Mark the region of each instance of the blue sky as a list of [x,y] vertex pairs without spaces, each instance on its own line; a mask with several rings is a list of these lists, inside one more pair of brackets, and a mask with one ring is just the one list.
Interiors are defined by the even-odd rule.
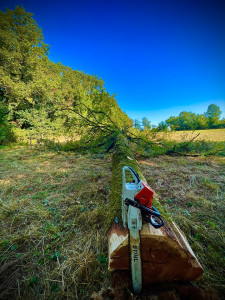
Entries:
[[107,1],[75,1],[62,1],[0,0],[0,10],[7,8],[14,9],[15,5],[23,5],[26,11],[32,12],[36,21],[43,31],[45,42],[50,45],[50,59],[63,64],[90,74],[95,74],[105,80],[105,87],[111,94],[116,93],[116,99],[121,108],[131,117],[140,119],[145,116],[150,120],[152,124],[156,124],[172,115],[177,115],[183,110],[199,113],[205,112],[209,104],[213,103],[219,105],[225,118],[225,2],[216,0],[212,1],[205,0],[194,1],[190,0],[176,1],[171,0]]

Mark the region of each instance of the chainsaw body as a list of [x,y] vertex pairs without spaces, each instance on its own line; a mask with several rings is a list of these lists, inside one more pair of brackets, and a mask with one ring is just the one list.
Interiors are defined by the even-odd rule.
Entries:
[[[126,227],[130,228],[134,227],[135,221],[133,220],[132,222],[132,219],[136,218],[136,227],[140,230],[142,226],[142,221],[141,214],[139,218],[139,212],[137,211],[138,216],[135,216],[134,210],[132,209],[129,210],[129,205],[126,204],[126,199],[134,199],[135,195],[142,190],[142,185],[140,179],[138,175],[132,168],[125,166],[123,169],[123,181],[122,202],[122,215],[123,225],[126,229]],[[133,182],[126,182],[126,171],[130,172],[133,178]],[[133,221],[133,226],[132,224]]]
[[[129,236],[130,258],[131,263],[132,279],[134,291],[137,294],[141,292],[142,284],[142,265],[141,261],[140,240],[140,231],[142,227],[142,217],[146,221],[152,224],[156,229],[160,227],[165,224],[160,216],[159,211],[155,209],[152,205],[154,191],[149,187],[147,183],[143,182],[139,177],[138,173],[135,172],[131,167],[125,166],[123,169],[123,179],[122,202],[122,218],[124,227],[129,229]],[[132,182],[127,182],[126,177],[126,171],[128,171],[132,177]]]
[[[142,217],[141,212],[139,208],[133,205],[128,205],[126,201],[129,199],[134,199],[135,195],[142,189],[142,185],[138,175],[132,168],[125,166],[123,169],[123,180],[122,203],[122,215],[123,223],[124,227],[129,229],[129,236],[130,258],[132,275],[132,279],[133,287],[135,293],[140,293],[142,288],[142,265],[141,261],[140,240],[140,231],[142,227]],[[132,182],[126,182],[126,171],[129,171],[131,174],[133,179]]]
[[[142,214],[145,221],[149,223],[155,228],[159,228],[164,225],[164,222],[160,215],[160,212],[153,206],[152,206],[154,191],[150,188],[148,184],[141,180],[136,172],[130,167],[125,166],[123,169],[123,183],[122,206],[122,215],[123,223],[124,227],[128,227],[127,224],[132,222],[128,216],[129,207],[132,206],[139,208]],[[133,182],[126,182],[126,171],[130,172],[133,178]],[[142,221],[138,222],[139,227],[142,227]]]

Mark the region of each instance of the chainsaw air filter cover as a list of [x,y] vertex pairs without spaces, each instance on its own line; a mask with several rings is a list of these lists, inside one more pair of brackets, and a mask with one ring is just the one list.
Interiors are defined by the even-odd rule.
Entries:
[[154,192],[153,189],[150,188],[148,184],[142,181],[143,188],[135,195],[134,199],[140,201],[138,202],[142,205],[144,205],[152,209],[152,204]]

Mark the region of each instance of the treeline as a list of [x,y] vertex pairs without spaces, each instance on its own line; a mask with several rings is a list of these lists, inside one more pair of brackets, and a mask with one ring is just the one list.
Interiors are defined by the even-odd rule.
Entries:
[[61,64],[50,61],[48,57],[49,46],[44,43],[42,31],[33,18],[31,13],[27,13],[24,8],[17,7],[13,10],[0,11],[0,145],[10,142],[15,140],[15,131],[37,136],[44,138],[51,136],[75,136],[86,137],[86,142],[99,138],[105,140],[115,132],[126,132],[132,128],[147,129],[155,131],[204,129],[225,127],[225,120],[220,120],[221,111],[218,106],[211,104],[206,113],[200,115],[183,111],[178,117],[171,117],[165,121],[159,123],[158,127],[152,126],[147,119],[143,118],[143,122],[133,121],[121,110],[117,103],[114,95],[110,95],[104,88],[104,83],[102,79],[70,68]]
[[31,13],[27,13],[24,9],[17,6],[14,10],[6,9],[6,12],[0,11],[0,144],[3,144],[14,139],[13,134],[13,127],[21,128],[19,129],[37,133],[43,136],[51,134],[61,135],[70,133],[87,134],[91,137],[90,127],[80,125],[91,125],[92,121],[99,124],[99,128],[93,128],[93,131],[98,129],[102,132],[107,125],[112,123],[119,127],[132,125],[132,121],[120,108],[117,104],[115,97],[109,94],[104,87],[104,83],[102,79],[70,68],[59,63],[55,63],[49,60],[48,56],[49,46],[43,42],[43,33],[33,18]]
[[225,119],[219,120],[222,113],[218,105],[212,104],[208,106],[207,111],[203,114],[197,114],[183,111],[176,117],[172,116],[166,120],[159,123],[158,126],[151,125],[147,118],[143,118],[141,122],[134,120],[134,127],[141,130],[148,129],[154,131],[164,131],[173,130],[177,131],[186,130],[197,130],[206,129],[225,128]]

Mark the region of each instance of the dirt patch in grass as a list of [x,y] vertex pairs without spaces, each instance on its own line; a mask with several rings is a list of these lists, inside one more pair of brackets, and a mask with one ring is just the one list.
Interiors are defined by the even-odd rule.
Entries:
[[105,221],[107,217],[111,176],[111,164],[106,157],[93,155],[59,154],[51,152],[42,151],[19,146],[11,148],[9,147],[0,149],[0,225],[1,229],[0,236],[0,299],[89,299],[91,294],[100,289],[104,280],[107,276],[107,235],[105,231]]
[[221,298],[225,295],[225,263],[224,259],[225,249],[224,242],[225,234],[225,207],[224,203],[225,197],[225,158],[200,158],[202,157],[194,158],[161,156],[156,158],[146,159],[139,162],[146,178],[149,184],[156,192],[159,196],[159,200],[164,207],[171,215],[175,221],[186,235],[191,246],[204,269],[204,275],[202,279],[197,285],[210,289],[214,289],[220,294]]

